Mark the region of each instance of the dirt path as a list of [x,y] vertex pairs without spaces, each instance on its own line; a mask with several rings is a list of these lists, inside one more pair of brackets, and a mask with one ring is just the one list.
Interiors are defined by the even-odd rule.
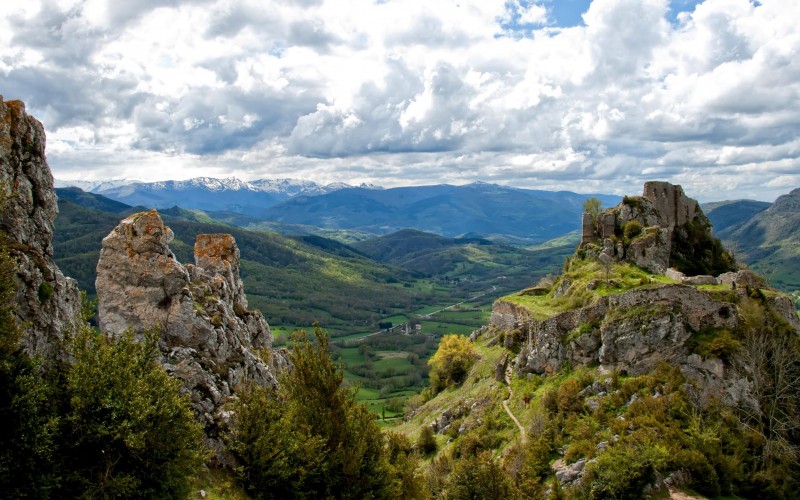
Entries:
[[507,413],[514,422],[518,428],[520,433],[521,444],[524,444],[526,441],[526,432],[524,428],[516,417],[509,408],[508,403],[513,396],[513,390],[511,386],[510,376],[511,374],[511,366],[509,365],[505,372],[505,381],[508,387],[509,391],[509,395],[507,399],[502,402],[503,407]]

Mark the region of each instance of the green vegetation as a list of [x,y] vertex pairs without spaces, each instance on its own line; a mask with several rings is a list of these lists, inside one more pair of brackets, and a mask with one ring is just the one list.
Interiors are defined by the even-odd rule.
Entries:
[[[733,495],[752,497],[791,498],[798,487],[796,455],[798,435],[766,437],[772,429],[792,427],[769,422],[765,412],[755,421],[742,408],[732,407],[703,392],[697,382],[685,378],[678,368],[663,364],[650,373],[638,376],[607,375],[594,368],[567,369],[550,375],[512,379],[513,396],[509,406],[528,431],[529,441],[520,444],[514,424],[501,412],[500,404],[504,390],[492,390],[494,367],[507,351],[495,343],[491,334],[475,345],[482,358],[469,371],[461,388],[445,390],[420,407],[413,409],[411,421],[397,428],[420,442],[436,443],[436,454],[429,443],[425,480],[430,492],[441,496],[483,494],[487,491],[502,491],[503,498],[540,498],[546,489],[557,489],[568,498],[640,498],[644,488],[661,478],[683,471],[690,488],[706,496]],[[557,460],[566,465],[585,459],[585,470],[574,485],[563,489],[554,476],[550,465]],[[798,345],[767,349],[768,356],[782,358],[792,366],[794,383],[798,383]],[[453,416],[447,428],[429,436],[429,422],[444,413]],[[774,387],[763,392],[765,397],[775,397],[781,389]],[[754,320],[770,321],[767,317],[755,315]],[[766,400],[758,408],[773,408]],[[799,403],[796,394],[789,406]],[[764,310],[754,304],[753,311]]]
[[[131,333],[114,340],[83,325],[65,345],[71,361],[67,363],[32,359],[19,348],[3,351],[0,398],[3,425],[0,429],[0,489],[9,497],[151,497],[180,497],[188,494],[193,478],[206,458],[202,440],[202,432],[185,397],[180,394],[178,381],[167,374],[156,361],[156,336],[148,333],[142,341],[136,341]],[[5,323],[2,333],[4,347],[14,337],[15,326]]]
[[342,366],[334,363],[328,353],[328,335],[317,327],[312,340],[303,332],[298,332],[290,355],[292,370],[283,376],[277,389],[249,387],[235,405],[236,417],[231,438],[231,448],[240,460],[241,479],[250,493],[260,498],[313,497],[358,498],[380,497],[420,490],[415,473],[416,462],[407,439],[390,435],[387,443],[369,411],[355,400],[355,391],[342,385],[344,375]]
[[695,219],[675,228],[673,236],[673,246],[670,258],[670,264],[680,271],[688,275],[718,275],[735,269],[736,265],[734,258],[723,246],[721,241],[711,234],[709,224]]
[[651,273],[630,263],[611,263],[607,269],[599,262],[593,259],[582,259],[575,257],[565,263],[563,273],[549,286],[549,292],[541,295],[535,295],[520,293],[504,296],[502,300],[526,308],[534,319],[544,319],[558,313],[590,305],[601,297],[624,292],[635,288],[656,286],[676,282],[664,276]]
[[583,206],[584,212],[590,214],[592,218],[592,220],[596,222],[599,215],[602,211],[602,201],[595,197],[590,197],[584,201]]
[[168,375],[156,361],[157,349],[157,334],[148,333],[138,342],[130,332],[113,339],[84,326],[71,343],[71,353],[75,362],[67,367],[65,399],[70,403],[64,421],[62,456],[69,457],[65,467],[71,472],[65,477],[62,490],[94,496],[125,497],[181,496],[187,494],[191,479],[206,458],[202,442],[203,435],[185,396],[180,395],[178,380]]
[[437,352],[428,362],[431,369],[430,375],[432,386],[437,391],[454,384],[460,384],[477,358],[477,354],[469,338],[456,335],[447,335],[441,339]]

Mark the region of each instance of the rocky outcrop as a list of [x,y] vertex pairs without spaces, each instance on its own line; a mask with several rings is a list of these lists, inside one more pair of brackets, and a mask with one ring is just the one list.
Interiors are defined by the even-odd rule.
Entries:
[[181,265],[167,246],[174,236],[155,210],[129,216],[104,238],[97,268],[98,320],[102,331],[118,333],[130,328],[138,332],[150,329],[159,330],[164,369],[180,380],[190,395],[194,408],[205,424],[210,446],[219,452],[223,449],[219,434],[227,416],[222,406],[244,382],[251,381],[263,385],[276,385],[276,374],[286,367],[285,353],[271,351],[272,336],[269,327],[260,312],[248,310],[242,282],[239,273],[239,252],[233,237],[227,234],[198,234],[195,246],[195,264]]
[[0,95],[0,187],[3,193],[4,201],[0,217],[0,228],[7,236],[10,250],[18,262],[16,297],[16,315],[25,332],[22,341],[28,351],[48,357],[56,352],[55,346],[79,315],[81,300],[76,281],[64,276],[53,261],[52,235],[58,210],[52,175],[45,156],[45,135],[42,123],[27,114],[22,101],[4,101]]
[[[687,342],[693,333],[712,328],[736,329],[740,320],[735,304],[711,299],[708,295],[690,286],[668,285],[663,287],[638,289],[601,298],[592,305],[552,316],[539,322],[523,315],[524,321],[515,325],[523,331],[524,345],[516,361],[516,368],[519,373],[550,373],[568,365],[584,365],[597,363],[609,370],[618,370],[631,373],[644,373],[650,370],[660,361],[681,365],[687,370],[698,370],[694,359],[690,360]],[[717,367],[700,366],[699,370],[717,371]]]
[[583,216],[581,248],[584,252],[598,255],[605,254],[608,259],[619,261],[627,261],[655,273],[663,274],[671,267],[677,267],[681,271],[691,275],[707,272],[715,274],[734,270],[735,264],[732,257],[726,253],[719,242],[711,233],[711,224],[700,208],[697,201],[685,195],[681,186],[663,182],[647,182],[644,186],[643,195],[638,197],[625,197],[620,204],[594,217],[587,213]]

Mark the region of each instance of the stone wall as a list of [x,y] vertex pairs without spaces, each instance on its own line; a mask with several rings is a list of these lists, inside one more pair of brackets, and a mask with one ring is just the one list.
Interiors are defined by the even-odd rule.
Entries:
[[681,186],[659,181],[651,181],[645,183],[644,187],[643,198],[648,199],[655,207],[661,217],[661,227],[672,228],[682,225],[694,219],[698,213],[699,206],[696,200],[690,198],[685,195]]

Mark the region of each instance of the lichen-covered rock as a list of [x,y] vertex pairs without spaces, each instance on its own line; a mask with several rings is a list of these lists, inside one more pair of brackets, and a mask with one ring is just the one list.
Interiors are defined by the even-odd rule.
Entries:
[[236,388],[249,381],[264,385],[276,385],[276,374],[287,367],[286,355],[283,351],[271,352],[272,337],[269,327],[260,312],[248,310],[243,285],[239,273],[239,252],[233,237],[227,234],[198,235],[195,247],[195,264],[181,265],[167,246],[175,236],[154,210],[129,216],[104,238],[97,268],[98,319],[101,330],[117,334],[128,328],[138,331],[153,329],[159,330],[164,369],[181,381],[190,395],[194,409],[205,424],[210,446],[218,452],[217,460],[226,461],[219,433],[226,420],[223,404],[235,394]]
[[740,320],[735,304],[714,300],[704,293],[690,286],[668,285],[662,287],[637,289],[601,298],[592,305],[552,316],[543,320],[536,320],[527,315],[517,315],[518,308],[498,300],[490,323],[505,329],[511,324],[524,329],[523,338],[527,339],[516,361],[517,372],[549,373],[568,365],[584,365],[597,363],[609,370],[614,369],[631,373],[644,373],[652,369],[658,362],[663,361],[696,369],[697,364],[686,359],[691,354],[686,344],[693,333],[712,328],[736,328]]
[[4,101],[0,95],[0,184],[5,198],[0,215],[0,229],[8,235],[10,248],[18,262],[16,304],[15,312],[21,325],[26,326],[22,341],[29,352],[49,357],[55,353],[55,346],[79,315],[81,300],[76,281],[64,276],[53,261],[52,235],[58,210],[52,175],[45,156],[45,135],[43,126],[38,120],[26,114],[25,105],[20,101]]

